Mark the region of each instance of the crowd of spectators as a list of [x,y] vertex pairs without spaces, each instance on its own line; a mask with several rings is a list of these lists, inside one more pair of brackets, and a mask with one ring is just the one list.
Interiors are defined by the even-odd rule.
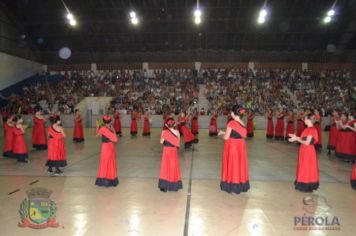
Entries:
[[151,114],[162,114],[165,112],[174,112],[180,110],[187,110],[197,106],[199,88],[195,79],[194,71],[190,70],[156,70],[149,73],[142,70],[118,70],[114,71],[85,71],[64,73],[63,80],[56,83],[52,83],[49,75],[43,81],[23,87],[21,94],[14,94],[8,97],[4,98],[7,102],[6,106],[2,108],[2,114],[12,114],[20,112],[23,114],[31,114],[36,106],[40,106],[44,110],[60,112],[62,114],[70,114],[74,112],[74,108],[84,97],[100,97],[105,96],[114,97],[110,109],[119,109],[128,113],[130,111],[134,109],[139,112],[148,112]]
[[222,114],[226,114],[233,103],[243,104],[257,114],[264,114],[266,110],[271,109],[275,110],[280,107],[290,110],[301,108],[319,109],[324,115],[328,114],[334,109],[351,109],[356,107],[356,79],[352,78],[349,71],[333,71],[323,72],[291,70],[259,70],[237,69],[207,69],[198,71],[186,69],[167,69],[163,70],[130,70],[66,72],[60,82],[51,82],[50,75],[40,82],[29,85],[22,88],[22,93],[4,98],[8,104],[2,108],[2,113],[17,113],[28,114],[33,113],[34,108],[40,106],[45,110],[59,112],[63,114],[70,114],[74,111],[74,107],[85,97],[102,96],[109,96],[113,98],[108,112],[118,109],[127,114],[133,110],[143,113],[155,114],[176,113],[182,110],[190,111],[197,109],[199,96],[199,84],[205,84],[204,94],[209,103],[207,111],[208,116],[212,111]]
[[274,109],[280,106],[293,109],[295,106],[294,102],[291,96],[285,88],[285,79],[278,71],[257,71],[238,69],[229,70],[225,69],[223,70],[209,70],[202,72],[206,82],[206,86],[205,93],[206,97],[209,101],[210,105],[208,112],[209,114],[212,110],[218,113],[227,113],[233,103],[245,104],[247,108],[254,110],[253,111],[258,114],[263,114],[268,109]]

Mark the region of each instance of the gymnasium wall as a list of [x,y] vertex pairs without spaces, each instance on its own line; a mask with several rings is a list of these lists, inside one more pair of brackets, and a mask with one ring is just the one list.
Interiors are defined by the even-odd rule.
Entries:
[[[250,61],[252,62],[154,62],[132,63],[102,63],[94,64],[96,63],[87,64],[60,64],[48,65],[48,71],[84,71],[93,69],[93,64],[97,70],[107,70],[138,69],[201,69],[238,68],[242,69],[253,68],[258,70],[265,69],[292,69],[303,70],[303,64],[310,70],[317,71],[324,70],[352,70],[354,64],[348,63],[287,63],[269,62],[271,63],[263,62],[256,62]],[[197,64],[199,64],[199,68],[197,68]]]
[[1,52],[0,53],[0,91],[4,89],[33,75],[42,73],[44,69],[44,65],[39,63],[24,59]]

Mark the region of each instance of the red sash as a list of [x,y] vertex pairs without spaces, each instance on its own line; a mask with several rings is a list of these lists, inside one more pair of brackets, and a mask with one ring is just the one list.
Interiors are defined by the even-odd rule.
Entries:
[[230,122],[229,120],[228,127],[232,128],[235,132],[236,132],[240,134],[242,138],[246,138],[247,134],[247,129],[238,122],[234,120],[231,120]]
[[110,140],[112,142],[117,142],[117,137],[115,133],[113,133],[110,129],[105,126],[101,128],[98,131],[98,133],[104,136]]
[[177,147],[181,146],[180,145],[180,141],[178,137],[174,135],[169,129],[163,131],[162,138],[166,141]]

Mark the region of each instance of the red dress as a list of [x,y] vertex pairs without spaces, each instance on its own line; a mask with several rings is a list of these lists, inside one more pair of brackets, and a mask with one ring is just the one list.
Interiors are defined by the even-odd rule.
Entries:
[[[345,159],[355,160],[356,158],[356,132],[353,131],[348,128],[346,129],[342,129],[338,130],[336,145],[335,152],[336,157],[342,158]],[[350,125],[351,127],[356,121],[355,119],[354,121],[350,121],[346,123]]]
[[196,138],[195,137],[192,133],[188,128],[186,125],[187,120],[186,117],[180,117],[179,120],[180,128],[183,136],[184,142],[184,148],[188,148],[192,146],[193,143],[198,143],[199,140]]
[[287,122],[287,126],[285,136],[286,141],[289,137],[288,134],[294,134],[295,132],[294,120],[294,116],[289,116]]
[[37,149],[39,150],[43,150],[47,149],[47,143],[45,127],[45,123],[44,119],[41,119],[35,116],[34,115],[33,120],[34,124],[32,132],[32,146]]
[[48,137],[49,135],[48,144],[48,152],[46,166],[51,167],[63,167],[67,166],[66,156],[66,152],[64,140],[64,137],[62,133],[55,130],[52,125],[48,127]]
[[305,128],[305,124],[303,120],[302,119],[298,119],[297,122],[297,135],[299,138]]
[[316,115],[315,118],[316,120],[314,126],[317,130],[318,131],[318,135],[319,139],[318,140],[315,144],[315,146],[317,149],[321,149],[322,147],[322,136],[321,123],[321,119],[320,115]]
[[223,153],[221,181],[220,186],[221,190],[225,191],[229,193],[233,192],[237,194],[241,192],[247,192],[250,187],[249,181],[248,166],[247,153],[245,139],[247,135],[247,131],[245,127],[235,120],[230,120],[227,126],[232,128],[231,134],[229,138],[225,141]]
[[13,157],[17,159],[19,163],[20,162],[26,162],[26,159],[28,159],[28,153],[27,146],[25,140],[24,133],[19,128],[15,127],[12,128],[13,134]]
[[3,156],[6,157],[13,157],[13,142],[14,144],[13,137],[13,127],[8,125],[5,121],[4,126],[4,137],[5,137],[3,149]]
[[305,192],[311,192],[314,190],[318,189],[319,185],[319,175],[318,162],[315,148],[314,144],[318,141],[318,133],[316,127],[309,127],[305,129],[300,137],[302,140],[306,140],[308,136],[312,136],[312,140],[310,145],[301,144],[299,148],[298,162],[297,167],[295,185],[295,189]]
[[169,116],[167,115],[163,115],[163,130],[168,129],[165,125],[167,120],[168,120]]
[[330,127],[328,143],[327,149],[330,150],[335,150],[337,138],[338,130],[336,126],[335,120],[333,120]]
[[161,163],[160,174],[158,185],[159,188],[164,190],[171,191],[177,191],[182,188],[181,173],[178,158],[179,138],[168,129],[162,131],[162,138],[164,139],[162,157]]
[[113,144],[117,142],[117,137],[115,133],[111,131],[108,127],[104,126],[99,129],[97,133],[101,135],[102,140],[101,153],[99,166],[98,173],[96,180],[95,185],[109,187],[113,186],[117,186],[119,182],[118,179],[117,174],[116,157],[116,153],[115,144]]
[[122,129],[121,124],[120,114],[116,113],[114,116],[114,127],[116,134],[121,135],[122,132],[121,127]]
[[143,136],[150,136],[150,128],[149,117],[144,117],[143,133]]
[[278,140],[284,140],[284,117],[283,112],[279,112],[277,115],[277,120],[275,130],[275,139]]
[[191,131],[194,135],[199,134],[199,124],[198,117],[199,116],[195,115],[192,117],[191,124]]
[[210,120],[209,129],[209,136],[217,136],[218,132],[217,131],[217,119],[216,115],[213,115]]
[[273,117],[274,116],[270,115],[266,118],[268,118],[267,125],[266,136],[268,139],[272,139],[274,136],[274,132]]
[[131,123],[130,130],[131,135],[135,136],[137,133],[138,128],[137,127],[137,122],[136,117],[134,114],[131,119]]
[[253,137],[254,135],[254,133],[253,120],[255,116],[254,114],[250,114],[247,119],[247,137]]
[[352,173],[350,183],[351,183],[351,187],[356,190],[356,162],[355,162]]
[[78,142],[83,142],[84,140],[84,134],[82,122],[82,118],[80,115],[79,118],[74,120],[74,126],[73,137],[73,141]]

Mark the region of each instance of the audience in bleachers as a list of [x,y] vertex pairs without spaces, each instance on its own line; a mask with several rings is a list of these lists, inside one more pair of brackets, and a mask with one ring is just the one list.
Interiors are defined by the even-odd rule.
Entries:
[[243,103],[257,114],[263,114],[269,109],[276,109],[280,107],[290,110],[300,107],[307,108],[315,108],[320,110],[323,116],[328,115],[334,109],[340,109],[356,107],[356,80],[352,79],[349,71],[332,71],[324,72],[289,70],[263,70],[231,69],[209,69],[201,70],[198,74],[195,70],[181,69],[147,71],[141,70],[93,71],[70,72],[64,74],[64,79],[57,83],[51,83],[50,77],[46,80],[22,88],[22,94],[6,97],[7,105],[2,108],[2,115],[18,113],[27,114],[33,113],[35,106],[40,106],[45,110],[58,111],[62,114],[68,114],[73,113],[75,105],[87,96],[113,96],[110,109],[117,109],[125,114],[134,109],[142,113],[158,114],[177,113],[181,110],[196,110],[199,94],[199,84],[206,84],[204,93],[209,103],[209,108],[205,111],[200,110],[200,113],[209,115],[213,110],[219,114],[226,114],[233,103]]

